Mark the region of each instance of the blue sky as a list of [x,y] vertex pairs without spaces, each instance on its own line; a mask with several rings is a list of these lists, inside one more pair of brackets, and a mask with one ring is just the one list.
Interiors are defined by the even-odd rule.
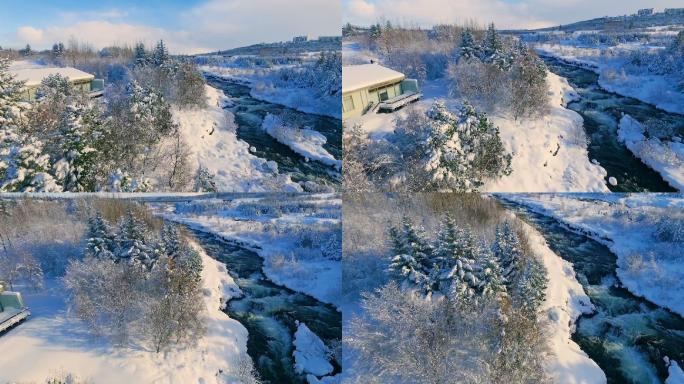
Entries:
[[342,0],[342,10],[344,22],[366,25],[381,19],[423,26],[429,26],[438,23],[460,23],[473,20],[481,24],[493,22],[502,28],[533,28],[550,26],[609,15],[633,14],[638,8],[651,8],[662,9],[668,7],[684,7],[684,0],[508,0]]
[[180,53],[192,53],[223,49],[263,42],[287,40],[296,35],[335,35],[340,33],[341,7],[339,0],[119,0],[78,1],[74,0],[56,1],[0,0],[0,47],[22,47],[29,43],[33,47],[39,49],[50,47],[55,41],[67,41],[72,37],[88,42],[97,48],[114,43],[132,43],[141,40],[149,44],[163,38],[168,44],[171,50]]

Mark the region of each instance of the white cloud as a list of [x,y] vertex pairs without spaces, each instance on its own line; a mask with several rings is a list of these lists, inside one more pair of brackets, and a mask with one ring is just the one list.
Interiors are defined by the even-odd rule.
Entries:
[[345,0],[343,12],[345,21],[363,25],[368,25],[382,19],[426,26],[442,23],[460,23],[473,20],[482,24],[494,22],[501,28],[534,28],[545,27],[609,15],[633,14],[638,8],[653,7],[660,8],[682,6],[681,0],[563,0],[518,0],[514,1],[492,0]]
[[40,49],[48,48],[56,41],[67,41],[73,37],[99,48],[113,44],[133,44],[140,40],[150,45],[163,38],[173,53],[197,53],[237,47],[257,43],[289,40],[296,35],[339,35],[341,31],[341,0],[209,0],[200,4],[177,13],[168,20],[173,27],[156,27],[130,22],[131,18],[138,15],[139,9],[133,8],[122,11],[115,9],[100,11],[84,10],[76,12],[63,12],[56,16],[54,24],[47,26],[25,26],[16,30],[13,43],[18,47],[28,42]]
[[21,40],[31,44],[41,44],[44,36],[44,31],[40,29],[29,26],[22,26],[17,29],[17,37]]

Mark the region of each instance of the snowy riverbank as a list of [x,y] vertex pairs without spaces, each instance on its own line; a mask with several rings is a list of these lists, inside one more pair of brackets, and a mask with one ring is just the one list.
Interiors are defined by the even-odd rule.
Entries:
[[626,65],[629,53],[641,49],[648,49],[637,44],[621,44],[615,47],[598,47],[586,48],[563,44],[546,44],[535,44],[535,49],[541,54],[559,58],[569,63],[579,65],[594,72],[599,75],[599,85],[607,91],[634,98],[669,112],[684,114],[684,93],[677,88],[677,82],[665,76],[647,73],[637,74],[626,74],[622,68]]
[[633,154],[640,159],[647,165],[658,172],[668,184],[684,193],[684,143],[681,142],[681,138],[677,141],[669,141],[661,140],[655,137],[647,138],[645,135],[645,130],[643,126],[629,115],[624,115],[620,121],[618,132],[618,137]]
[[158,354],[142,347],[128,348],[114,348],[106,341],[93,338],[86,325],[79,320],[69,316],[64,289],[60,280],[52,279],[47,281],[45,290],[37,293],[26,292],[24,299],[33,313],[29,320],[0,338],[0,348],[3,352],[0,382],[45,382],[46,378],[71,374],[81,380],[105,384],[126,382],[183,383],[197,382],[214,383],[231,383],[239,379],[241,360],[250,358],[246,355],[247,331],[239,322],[228,317],[221,309],[222,304],[239,294],[239,289],[229,274],[225,266],[209,257],[199,248],[194,246],[200,253],[204,267],[202,273],[204,298],[207,310],[204,315],[207,334],[191,347],[185,347]]
[[297,197],[281,196],[277,198],[265,197],[238,199],[232,201],[216,200],[205,200],[187,203],[152,205],[164,218],[210,233],[254,251],[264,259],[263,271],[270,280],[293,290],[307,294],[323,302],[333,304],[339,308],[340,299],[341,261],[335,253],[341,251],[341,245],[336,243],[339,229],[341,200],[335,195],[308,195]]
[[577,280],[572,264],[564,260],[550,249],[543,236],[531,226],[523,222],[523,228],[528,237],[529,244],[534,253],[541,258],[548,273],[548,284],[546,292],[546,299],[541,309],[543,320],[548,322],[548,344],[552,355],[548,363],[548,372],[552,375],[554,383],[565,384],[599,384],[606,383],[605,375],[598,365],[584,353],[571,337],[575,330],[575,323],[582,314],[591,313],[594,308],[580,283]]
[[551,216],[577,230],[606,245],[617,257],[617,276],[625,287],[634,294],[645,298],[660,306],[666,307],[680,315],[684,315],[684,302],[680,299],[684,293],[684,267],[681,262],[681,228],[684,221],[684,199],[679,195],[640,194],[632,195],[617,195],[583,194],[572,195],[542,194],[540,195],[508,195],[506,198],[524,205],[545,215]]
[[301,186],[291,180],[289,175],[279,173],[277,163],[257,157],[250,153],[248,144],[237,138],[235,124],[231,113],[223,110],[222,106],[228,99],[221,91],[209,86],[205,86],[208,108],[202,109],[179,110],[175,107],[172,111],[174,120],[180,127],[183,139],[189,146],[193,166],[201,165],[209,170],[213,174],[217,189],[223,192],[256,192],[269,191],[302,192]]
[[275,86],[272,77],[278,66],[270,69],[262,68],[257,69],[216,66],[200,66],[202,71],[211,75],[242,84],[250,87],[250,96],[256,99],[285,106],[305,113],[329,116],[334,118],[341,119],[341,96],[320,96],[311,88],[286,88]]

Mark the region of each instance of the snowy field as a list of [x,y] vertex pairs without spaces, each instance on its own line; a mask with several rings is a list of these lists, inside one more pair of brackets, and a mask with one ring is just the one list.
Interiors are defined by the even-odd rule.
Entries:
[[227,99],[223,92],[207,85],[205,86],[208,103],[207,109],[182,110],[175,108],[172,111],[175,121],[179,124],[184,140],[188,143],[194,161],[206,168],[214,175],[217,190],[224,192],[258,192],[269,191],[302,192],[301,186],[291,180],[288,174],[279,174],[277,164],[255,156],[249,152],[249,144],[237,138],[235,131],[236,127],[231,113],[222,109],[223,104]]
[[577,42],[570,40],[557,43],[545,43],[534,45],[538,52],[545,55],[557,57],[572,63],[578,64],[597,73],[599,77],[599,85],[608,91],[635,98],[669,112],[684,113],[684,93],[677,86],[677,81],[667,76],[644,72],[639,74],[633,73],[626,74],[623,67],[628,64],[631,53],[640,50],[648,50],[650,47],[635,43],[625,43],[612,47],[587,47],[577,46]]
[[617,275],[624,286],[631,292],[684,316],[684,303],[681,299],[684,294],[684,255],[681,250],[684,239],[684,199],[679,195],[640,194],[624,195],[576,194],[578,195],[539,194],[535,195],[510,195],[506,198],[523,204],[546,215],[549,215],[607,245],[612,252],[617,255]]
[[270,280],[294,290],[308,294],[321,301],[340,306],[341,254],[340,198],[336,195],[267,195],[229,200],[200,200],[188,203],[166,204],[152,204],[155,210],[166,219],[185,224],[202,231],[209,232],[253,250],[264,259],[264,272]]
[[25,290],[24,299],[33,314],[30,319],[0,338],[0,349],[3,355],[0,382],[45,382],[46,378],[72,376],[83,382],[104,383],[140,382],[153,383],[210,383],[225,384],[235,382],[241,359],[248,358],[246,354],[247,331],[239,322],[228,317],[221,309],[224,302],[240,294],[239,289],[228,273],[225,266],[204,254],[200,248],[196,248],[200,253],[204,267],[202,273],[203,292],[207,310],[204,317],[208,332],[195,346],[179,348],[158,354],[141,346],[137,348],[114,348],[106,341],[94,339],[84,324],[69,314],[62,281],[53,279],[47,280],[45,290],[35,293]]

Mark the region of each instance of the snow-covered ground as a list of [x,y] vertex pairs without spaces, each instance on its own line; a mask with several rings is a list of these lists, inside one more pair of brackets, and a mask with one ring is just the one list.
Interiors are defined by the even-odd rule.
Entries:
[[541,309],[544,319],[549,325],[548,329],[549,333],[547,340],[552,354],[548,364],[548,372],[552,375],[554,383],[565,384],[595,384],[606,383],[605,375],[598,365],[586,355],[571,338],[575,328],[575,321],[583,314],[592,312],[594,308],[589,298],[576,278],[572,264],[564,260],[550,249],[543,236],[528,224],[523,222],[523,227],[529,240],[529,244],[534,253],[542,260],[548,272],[548,284],[546,292],[546,300]]
[[272,79],[273,73],[283,66],[275,66],[271,68],[251,68],[228,66],[213,66],[206,65],[200,66],[200,70],[211,75],[234,81],[250,87],[250,96],[256,99],[282,105],[302,112],[328,116],[341,119],[341,100],[340,96],[322,97],[309,88],[285,88],[275,86]]
[[625,287],[635,295],[642,297],[684,316],[684,255],[682,251],[682,230],[684,219],[684,198],[680,195],[638,194],[628,195],[578,194],[574,195],[550,194],[540,194],[526,195],[507,195],[506,198],[525,205],[544,214],[555,218],[605,244],[617,257],[617,276]]
[[327,138],[322,134],[305,126],[304,128],[288,126],[278,117],[269,113],[263,120],[262,127],[267,133],[281,143],[286,145],[294,151],[309,160],[315,160],[327,165],[335,166],[336,168],[341,169],[342,164],[341,160],[336,160],[323,146],[327,143]]
[[199,230],[215,234],[227,240],[235,242],[258,253],[264,260],[264,272],[270,280],[294,290],[308,294],[321,301],[339,306],[341,273],[341,200],[336,194],[309,195],[268,195],[230,200],[199,200],[187,203],[167,204],[152,204],[159,214],[167,219],[188,225]]
[[248,144],[237,138],[235,124],[231,113],[222,109],[223,103],[227,101],[227,97],[221,91],[209,86],[205,86],[208,103],[207,109],[200,109],[180,110],[174,107],[172,111],[175,122],[179,124],[184,141],[187,143],[192,154],[193,166],[201,165],[215,175],[215,181],[218,190],[224,192],[246,192],[269,191],[302,192],[301,186],[291,180],[288,174],[279,174],[277,164],[258,157],[250,153]]
[[643,126],[629,115],[624,115],[620,121],[618,132],[618,137],[634,155],[640,159],[647,165],[657,171],[672,187],[676,188],[680,191],[684,192],[684,144],[680,141],[671,141],[661,140],[655,137],[647,138],[645,135],[645,130]]
[[645,72],[640,74],[631,73],[627,75],[623,68],[628,62],[631,51],[649,48],[636,43],[620,44],[614,47],[581,47],[574,45],[573,40],[568,42],[535,44],[535,49],[545,55],[557,57],[569,62],[581,65],[599,74],[599,85],[606,90],[625,96],[632,97],[655,106],[669,112],[684,113],[684,93],[677,88],[677,81],[669,77]]
[[54,279],[47,281],[46,289],[38,294],[25,291],[24,298],[32,313],[32,317],[27,321],[0,338],[1,361],[0,382],[45,382],[47,378],[71,374],[84,382],[103,383],[208,383],[224,384],[236,382],[242,359],[249,358],[246,353],[247,331],[239,322],[230,318],[221,310],[221,306],[228,300],[239,295],[240,291],[224,265],[207,256],[199,247],[195,247],[200,253],[204,266],[202,274],[204,298],[206,305],[205,322],[208,333],[193,346],[181,348],[158,354],[151,350],[126,348],[114,348],[104,340],[94,340],[86,325],[79,320],[69,316],[62,282]]
[[[506,149],[512,156],[512,173],[497,180],[488,180],[480,190],[494,192],[607,192],[605,169],[598,164],[592,163],[589,158],[582,116],[564,107],[575,97],[576,93],[565,79],[549,72],[548,77],[550,99],[548,115],[538,118],[516,120],[511,116],[496,113],[488,116],[500,130],[500,135]],[[347,121],[347,125],[359,124],[372,140],[384,140],[394,133],[396,118],[406,116],[406,108],[391,114],[381,114],[371,113]],[[460,108],[461,100],[448,97],[448,85],[444,79],[433,81],[427,81],[420,85],[424,98],[413,106],[425,111],[437,100],[444,100],[449,109],[456,111]],[[365,56],[365,54],[344,50],[345,60],[349,57]],[[356,46],[345,45],[351,50]]]

